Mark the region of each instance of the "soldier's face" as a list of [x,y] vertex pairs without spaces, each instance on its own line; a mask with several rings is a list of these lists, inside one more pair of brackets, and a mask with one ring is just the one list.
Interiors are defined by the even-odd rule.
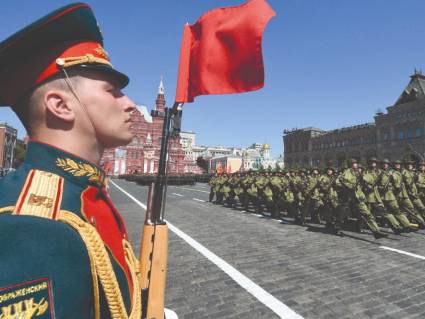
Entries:
[[82,83],[78,85],[77,92],[82,102],[86,107],[93,124],[98,142],[104,147],[114,147],[130,143],[134,136],[130,128],[131,124],[131,113],[135,108],[135,104],[132,100],[122,93],[121,89],[117,82],[111,76],[97,72],[84,72],[83,77],[81,79]]
[[408,164],[407,166],[408,170],[413,170],[413,165],[412,164]]
[[420,171],[425,171],[425,165],[420,165],[419,168]]
[[396,164],[394,165],[395,169],[400,170],[401,169],[401,165],[400,164]]
[[377,164],[376,162],[371,162],[370,166],[372,167],[370,168],[376,168]]
[[333,170],[327,170],[327,175],[329,176],[333,175]]
[[358,170],[358,163],[353,163],[352,165],[352,169],[357,170]]
[[385,163],[383,165],[383,169],[386,170],[388,170],[389,166],[389,164]]

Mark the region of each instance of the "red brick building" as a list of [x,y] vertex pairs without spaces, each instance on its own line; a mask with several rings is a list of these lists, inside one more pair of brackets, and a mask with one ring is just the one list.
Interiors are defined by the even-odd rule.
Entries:
[[[108,174],[117,175],[135,173],[156,173],[158,168],[160,152],[162,131],[164,119],[161,115],[152,116],[145,106],[137,106],[137,110],[132,113],[132,124],[131,128],[135,136],[132,142],[128,146],[105,150],[101,162],[102,166]],[[169,138],[169,146],[168,173],[184,173],[193,172],[197,165],[190,159],[186,159],[179,137]],[[163,82],[161,80],[154,109],[163,113],[166,105]]]

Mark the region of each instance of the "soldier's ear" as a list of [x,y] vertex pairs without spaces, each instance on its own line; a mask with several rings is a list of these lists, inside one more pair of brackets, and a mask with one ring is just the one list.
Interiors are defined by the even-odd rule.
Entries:
[[47,116],[54,117],[54,118],[68,123],[72,123],[75,119],[75,113],[73,109],[70,104],[71,100],[68,94],[60,90],[48,90],[44,95],[44,104],[46,108]]

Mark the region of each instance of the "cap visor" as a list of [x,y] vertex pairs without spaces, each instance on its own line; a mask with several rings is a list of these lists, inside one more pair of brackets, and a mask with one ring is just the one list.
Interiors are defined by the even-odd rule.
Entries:
[[76,66],[73,68],[80,68],[86,70],[91,70],[103,73],[105,73],[112,76],[119,84],[121,88],[123,88],[127,86],[129,82],[129,77],[126,75],[106,65],[96,64],[84,64]]

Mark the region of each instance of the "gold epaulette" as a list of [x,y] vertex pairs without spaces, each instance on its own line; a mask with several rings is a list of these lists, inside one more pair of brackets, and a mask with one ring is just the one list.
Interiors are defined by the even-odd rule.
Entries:
[[63,188],[63,177],[49,172],[32,169],[28,175],[17,202],[13,211],[13,215],[26,215],[42,217],[56,220],[61,207]]

